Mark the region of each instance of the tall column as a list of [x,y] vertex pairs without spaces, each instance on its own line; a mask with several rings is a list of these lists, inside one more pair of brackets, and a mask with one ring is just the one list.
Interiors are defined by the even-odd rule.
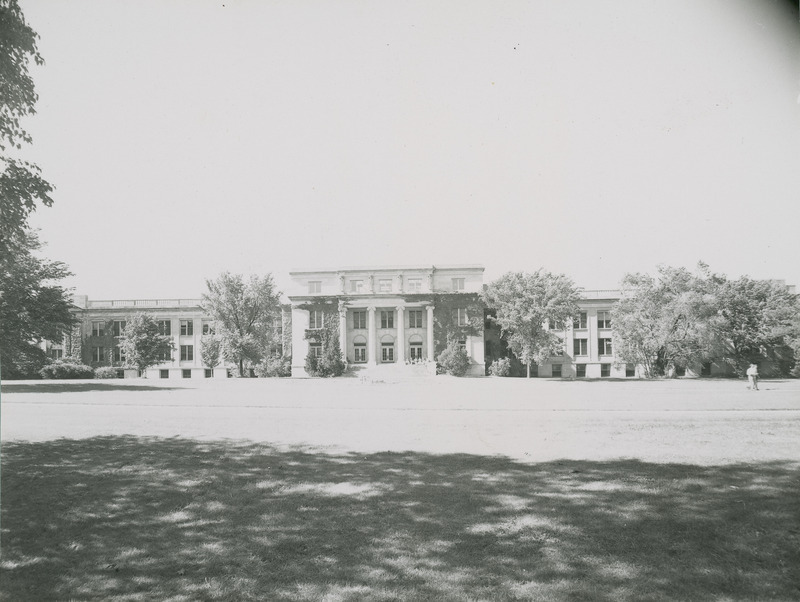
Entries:
[[396,306],[397,312],[398,325],[397,328],[397,363],[405,363],[405,329],[404,306]]
[[339,308],[339,337],[340,349],[342,354],[342,358],[346,363],[347,359],[347,343],[346,339],[347,331],[347,323],[346,319],[347,311],[346,307],[343,306]]
[[433,333],[434,322],[433,315],[434,309],[434,305],[428,305],[427,308],[427,359],[431,361],[435,359],[434,354],[434,331]]
[[377,365],[377,356],[378,352],[376,340],[377,335],[376,330],[375,313],[376,309],[373,305],[368,308],[368,336],[367,351],[368,355],[367,360],[368,365]]

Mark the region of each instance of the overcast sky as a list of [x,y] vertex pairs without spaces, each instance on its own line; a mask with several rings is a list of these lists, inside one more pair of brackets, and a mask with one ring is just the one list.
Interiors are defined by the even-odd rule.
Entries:
[[46,66],[32,70],[40,96],[37,115],[25,122],[35,141],[24,152],[56,187],[54,207],[39,210],[33,220],[48,243],[45,255],[66,262],[77,275],[67,283],[92,298],[200,297],[207,279],[221,272],[273,273],[284,291],[289,269],[365,265],[476,263],[486,266],[486,282],[509,270],[564,272],[584,288],[614,288],[626,272],[654,272],[658,264],[692,267],[701,259],[717,272],[800,283],[800,37],[796,3],[766,0],[572,1],[202,1],[21,0],[28,21],[38,33]]

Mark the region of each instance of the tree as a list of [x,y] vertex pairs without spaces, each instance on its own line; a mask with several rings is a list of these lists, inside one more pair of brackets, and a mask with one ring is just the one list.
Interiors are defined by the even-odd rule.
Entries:
[[46,361],[45,352],[38,346],[43,340],[60,341],[64,333],[69,331],[76,320],[71,310],[73,306],[70,291],[55,283],[71,274],[63,263],[41,259],[34,254],[43,246],[35,232],[22,232],[17,236],[15,254],[0,254],[0,364],[3,378],[35,377]]
[[[799,326],[800,305],[796,296],[783,283],[765,280],[754,280],[744,276],[735,280],[717,277],[714,282],[714,292],[716,312],[712,319],[711,327],[718,344],[721,359],[741,374],[750,363],[765,358],[768,351],[792,345],[800,333]],[[787,372],[791,369],[790,365],[782,371]],[[786,364],[793,364],[793,358]]]
[[[27,25],[17,0],[0,0],[0,93],[0,150],[6,151],[8,146],[15,149],[21,149],[23,143],[31,144],[31,137],[21,125],[21,119],[35,113],[35,104],[38,99],[28,68],[31,59],[39,66],[44,63],[37,47],[38,35]],[[28,162],[7,156],[5,152],[0,157],[1,172],[0,177],[0,256],[17,252],[17,246],[26,244],[22,237],[27,228],[29,214],[35,210],[37,200],[46,206],[52,205],[52,186],[43,179],[37,166]]]
[[509,272],[487,286],[483,294],[485,304],[497,313],[489,318],[497,323],[511,350],[527,368],[529,378],[531,362],[544,363],[550,356],[561,354],[564,342],[549,325],[561,325],[572,319],[578,312],[579,293],[571,280],[564,275],[554,274],[540,269],[533,273]]
[[716,344],[710,321],[715,311],[714,278],[709,273],[706,265],[699,264],[699,274],[693,274],[684,268],[658,266],[658,278],[638,273],[626,274],[622,282],[620,299],[612,310],[612,320],[615,352],[620,361],[642,365],[645,376],[651,378],[666,375],[670,368],[704,361],[713,355]]
[[215,334],[201,336],[201,357],[204,365],[212,369],[219,364],[222,353],[222,343],[219,337]]
[[274,337],[274,322],[281,320],[280,293],[276,290],[271,273],[261,277],[253,275],[247,280],[241,275],[224,272],[215,280],[207,280],[208,293],[203,294],[202,306],[214,319],[220,336],[225,357],[238,365],[239,375],[244,376],[244,362],[256,364],[269,354],[269,349]]
[[126,325],[121,336],[119,346],[125,357],[125,365],[136,368],[143,373],[147,368],[163,361],[164,356],[169,355],[174,348],[172,340],[169,336],[160,334],[158,322],[149,314],[139,313],[127,319]]

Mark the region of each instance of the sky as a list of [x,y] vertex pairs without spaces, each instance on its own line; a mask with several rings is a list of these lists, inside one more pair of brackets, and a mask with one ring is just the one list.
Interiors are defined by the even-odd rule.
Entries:
[[285,292],[290,269],[351,266],[482,264],[486,283],[509,271],[547,270],[566,274],[585,289],[616,288],[626,272],[654,272],[659,264],[692,268],[702,260],[716,273],[800,282],[800,32],[796,3],[774,0],[567,1],[239,0],[20,0],[29,24],[37,31],[45,66],[32,69],[39,96],[37,114],[24,122],[34,141],[20,154],[39,165],[55,189],[53,207],[39,209],[31,221],[46,242],[45,256],[65,262],[75,274],[65,283],[93,299],[198,298],[218,273],[272,274]]

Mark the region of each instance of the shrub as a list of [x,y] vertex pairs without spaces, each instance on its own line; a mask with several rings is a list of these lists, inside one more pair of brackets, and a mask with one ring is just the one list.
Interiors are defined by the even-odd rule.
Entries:
[[322,356],[316,357],[310,352],[306,358],[305,365],[306,372],[311,376],[318,377],[336,377],[341,375],[346,368],[341,356],[341,351],[337,348],[330,347],[323,350]]
[[286,377],[291,376],[291,359],[286,357],[274,356],[263,359],[255,368],[255,372],[258,377]]
[[466,372],[469,366],[469,359],[465,351],[456,341],[452,341],[448,345],[446,349],[438,356],[437,361],[443,371],[448,374],[455,376],[463,376]]
[[94,378],[95,373],[92,367],[80,363],[61,360],[55,360],[40,370],[41,378],[50,379],[89,379]]
[[507,377],[510,375],[511,367],[511,362],[509,358],[501,358],[494,361],[491,365],[489,370],[491,375],[501,377]]
[[104,366],[94,369],[94,377],[98,379],[109,379],[118,378],[118,369],[110,366]]

